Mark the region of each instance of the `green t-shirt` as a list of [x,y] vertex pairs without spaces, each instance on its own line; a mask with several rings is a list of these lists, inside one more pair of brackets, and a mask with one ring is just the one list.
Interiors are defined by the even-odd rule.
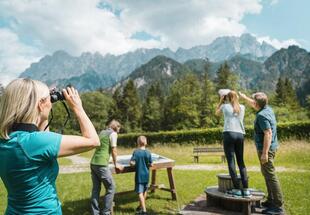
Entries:
[[17,214],[33,214],[49,214],[58,215],[62,214],[61,209],[61,204],[58,199],[56,189],[55,183],[59,170],[57,159],[61,141],[61,135],[53,132],[35,132],[15,131],[10,134],[10,139],[8,140],[0,139],[0,176],[7,190],[8,205],[5,213],[6,215]]
[[111,129],[108,129],[103,131],[99,134],[100,140],[100,146],[97,148],[96,149],[91,160],[91,164],[96,165],[104,166],[108,166],[111,152],[111,147],[116,147],[116,145],[117,133]]

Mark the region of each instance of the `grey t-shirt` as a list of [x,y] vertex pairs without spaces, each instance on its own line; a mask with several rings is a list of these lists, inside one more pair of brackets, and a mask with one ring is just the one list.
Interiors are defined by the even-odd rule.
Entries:
[[220,106],[222,107],[220,108],[223,113],[224,117],[224,129],[223,131],[235,132],[245,134],[244,126],[243,122],[245,110],[245,106],[244,105],[240,105],[240,113],[238,114],[233,112],[233,108],[231,104],[229,102],[228,104],[224,104]]

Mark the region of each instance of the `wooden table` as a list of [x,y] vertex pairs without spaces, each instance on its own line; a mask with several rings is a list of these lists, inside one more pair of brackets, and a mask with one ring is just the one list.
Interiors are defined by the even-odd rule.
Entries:
[[[151,178],[150,191],[154,193],[156,189],[158,189],[170,192],[172,197],[172,201],[177,199],[174,179],[172,169],[175,165],[175,161],[157,154],[152,153],[153,166],[149,169],[152,173]],[[135,167],[129,165],[129,160],[130,162],[131,155],[121,155],[117,156],[117,162],[123,166],[124,168],[121,172],[117,172],[117,174],[121,174],[126,173],[135,172]],[[166,168],[169,181],[169,184],[170,188],[166,188],[158,185],[156,183],[156,171],[159,169],[163,169]],[[111,170],[114,175],[116,172],[114,166],[111,162],[109,166]],[[125,193],[127,192],[123,192],[121,193]]]

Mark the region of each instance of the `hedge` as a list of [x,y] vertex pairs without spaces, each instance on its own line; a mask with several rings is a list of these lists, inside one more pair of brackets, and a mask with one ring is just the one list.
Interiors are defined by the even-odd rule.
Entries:
[[[222,128],[211,128],[209,129],[204,129],[168,131],[154,132],[146,132],[136,133],[120,134],[118,140],[118,144],[122,146],[134,147],[138,136],[143,135],[147,137],[150,145],[157,143],[162,144],[176,143],[181,144],[209,144],[218,143],[222,142]],[[279,123],[277,127],[278,137],[279,140],[283,140],[291,138],[304,139],[310,139],[310,121],[305,122]],[[254,130],[252,126],[246,129],[246,133],[245,138],[252,139],[254,134]]]

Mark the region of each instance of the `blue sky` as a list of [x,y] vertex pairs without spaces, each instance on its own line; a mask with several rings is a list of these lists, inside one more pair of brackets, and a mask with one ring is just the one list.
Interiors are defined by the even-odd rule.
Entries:
[[239,36],[244,33],[250,33],[257,37],[258,42],[266,41],[278,49],[292,44],[296,44],[310,51],[310,28],[307,27],[310,16],[307,10],[310,6],[310,1],[302,0],[293,1],[285,0],[158,0],[113,1],[107,0],[0,0],[0,83],[6,84],[30,66],[31,63],[36,62],[46,55],[50,55],[57,50],[63,50],[74,56],[78,56],[85,52],[99,52],[103,55],[109,53],[117,55],[140,48],[169,48],[175,51],[178,47],[189,48],[198,45],[205,45],[210,43],[219,36]]
[[241,22],[242,23],[247,26],[247,30],[251,33],[262,36],[267,35],[271,38],[275,38],[279,40],[287,40],[292,38],[298,42],[302,47],[310,51],[310,30],[309,26],[310,14],[309,16],[310,1],[306,0],[298,0],[294,1],[290,0],[278,0],[275,4],[271,4],[265,1],[262,9],[259,14],[250,14],[245,16]]

